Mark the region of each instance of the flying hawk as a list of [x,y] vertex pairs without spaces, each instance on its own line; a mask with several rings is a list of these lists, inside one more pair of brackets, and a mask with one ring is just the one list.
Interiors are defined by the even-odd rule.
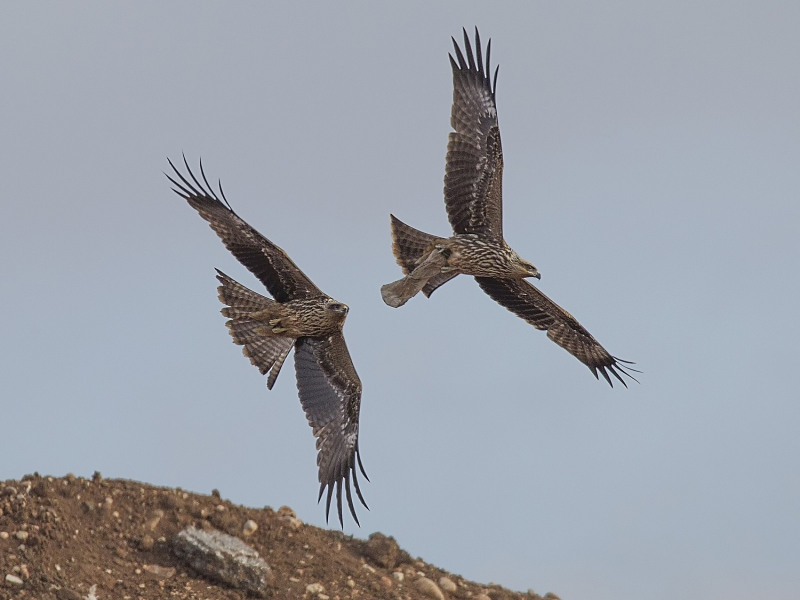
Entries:
[[548,337],[584,363],[598,379],[598,370],[613,388],[609,372],[627,387],[618,372],[635,379],[620,363],[633,364],[610,355],[579,322],[525,279],[529,277],[540,279],[540,273],[534,265],[518,256],[502,237],[502,184],[503,156],[497,116],[495,96],[498,67],[491,80],[490,61],[491,40],[487,45],[485,63],[482,55],[480,38],[476,27],[474,55],[468,35],[464,29],[465,54],[453,38],[456,58],[450,55],[454,86],[451,125],[454,131],[449,134],[444,183],[445,205],[454,236],[443,238],[425,233],[407,225],[391,215],[393,252],[406,277],[381,288],[383,299],[389,306],[400,307],[421,290],[428,298],[437,288],[459,274],[473,275],[480,286],[491,298],[538,329],[547,330]]
[[358,525],[358,521],[351,495],[350,478],[361,503],[368,508],[360,492],[355,466],[357,461],[362,474],[368,479],[361,462],[358,442],[359,416],[362,386],[351,359],[342,332],[349,308],[323,293],[295,264],[284,251],[256,231],[233,211],[219,184],[220,199],[208,183],[200,163],[203,186],[194,175],[183,157],[191,183],[168,161],[179,181],[168,175],[176,193],[185,199],[207,221],[233,255],[264,284],[274,300],[256,293],[217,270],[219,298],[226,307],[220,312],[229,319],[226,324],[235,343],[243,346],[243,352],[263,375],[269,373],[266,386],[271,390],[285,360],[293,347],[299,398],[317,442],[320,490],[318,501],[327,487],[326,520],[329,514],[333,490],[335,485],[339,520],[343,528],[342,505],[342,481],[351,514]]

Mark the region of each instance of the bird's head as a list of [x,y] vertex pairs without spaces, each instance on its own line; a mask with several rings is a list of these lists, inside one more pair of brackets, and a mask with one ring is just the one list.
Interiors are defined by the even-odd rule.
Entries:
[[330,312],[338,316],[343,320],[349,312],[349,307],[344,304],[331,299],[327,304],[326,309]]
[[536,267],[531,263],[521,258],[517,255],[515,258],[515,265],[519,274],[521,278],[534,277],[541,280],[541,275]]

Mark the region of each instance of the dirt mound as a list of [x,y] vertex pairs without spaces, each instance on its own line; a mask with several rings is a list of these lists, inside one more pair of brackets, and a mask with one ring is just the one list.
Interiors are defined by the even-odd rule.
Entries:
[[0,599],[27,598],[42,600],[147,600],[159,598],[225,600],[244,599],[248,593],[200,575],[174,554],[176,535],[190,525],[204,531],[217,531],[237,537],[256,550],[272,569],[266,597],[328,600],[461,598],[501,600],[542,598],[534,593],[520,594],[495,586],[480,586],[411,557],[391,539],[377,533],[366,541],[301,523],[289,507],[257,509],[240,507],[220,498],[216,490],[209,496],[176,489],[159,488],[128,480],[104,480],[98,473],[90,480],[67,475],[64,479],[35,475],[0,483]]

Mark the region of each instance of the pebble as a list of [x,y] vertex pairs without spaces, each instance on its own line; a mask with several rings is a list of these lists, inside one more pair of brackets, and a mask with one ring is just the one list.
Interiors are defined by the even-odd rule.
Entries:
[[399,571],[396,571],[392,574],[395,579],[401,582],[404,580],[404,575],[403,573]]
[[140,550],[145,551],[149,551],[153,549],[155,543],[152,537],[148,535],[146,535],[141,538],[138,545]]
[[561,600],[560,597],[555,594],[551,592],[549,592],[545,594],[544,599],[547,600]]
[[317,595],[325,592],[324,586],[320,583],[316,582],[310,584],[306,586],[306,593],[313,595]]
[[365,553],[376,565],[389,569],[393,569],[397,563],[400,551],[398,544],[393,537],[389,537],[377,532],[370,535],[365,548]]
[[415,581],[415,587],[422,593],[427,596],[436,600],[444,600],[444,595],[437,585],[431,580],[426,577],[421,577]]
[[2,531],[0,531],[0,539],[8,539],[9,537],[9,536],[8,532]]
[[152,512],[150,517],[146,523],[146,527],[151,531],[155,531],[164,515],[164,511],[159,509]]
[[22,578],[26,580],[30,578],[30,574],[27,565],[24,564],[20,566],[20,574]]
[[281,506],[277,512],[278,517],[289,517],[296,518],[296,512],[288,506]]
[[159,578],[164,579],[170,578],[175,575],[176,571],[175,567],[163,567],[159,565],[146,565],[141,568],[145,571],[154,575]]
[[348,579],[346,583],[347,586],[351,588],[353,588],[355,587],[355,583],[353,579]]
[[474,595],[474,600],[491,600],[491,598],[487,595],[482,593],[475,596]]
[[390,577],[383,575],[380,580],[382,584],[386,586],[388,588],[392,587],[392,581]]
[[24,541],[28,539],[29,535],[27,531],[24,531],[20,530],[15,533],[15,537],[19,540]]
[[254,533],[259,528],[256,522],[252,520],[248,520],[244,523],[242,532],[245,537],[248,537]]
[[18,585],[23,585],[23,580],[15,575],[8,574],[5,576],[5,580],[10,583]]
[[440,588],[447,592],[452,592],[456,591],[457,587],[453,581],[446,577],[441,577],[438,582]]

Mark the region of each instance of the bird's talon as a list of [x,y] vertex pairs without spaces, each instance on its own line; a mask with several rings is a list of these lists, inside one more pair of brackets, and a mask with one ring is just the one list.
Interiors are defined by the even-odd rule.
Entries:
[[287,329],[283,327],[274,327],[273,326],[272,331],[274,334],[278,334],[283,333],[287,331]]
[[270,326],[276,326],[280,324],[282,319],[280,318],[276,318],[278,319],[272,319],[268,321]]

